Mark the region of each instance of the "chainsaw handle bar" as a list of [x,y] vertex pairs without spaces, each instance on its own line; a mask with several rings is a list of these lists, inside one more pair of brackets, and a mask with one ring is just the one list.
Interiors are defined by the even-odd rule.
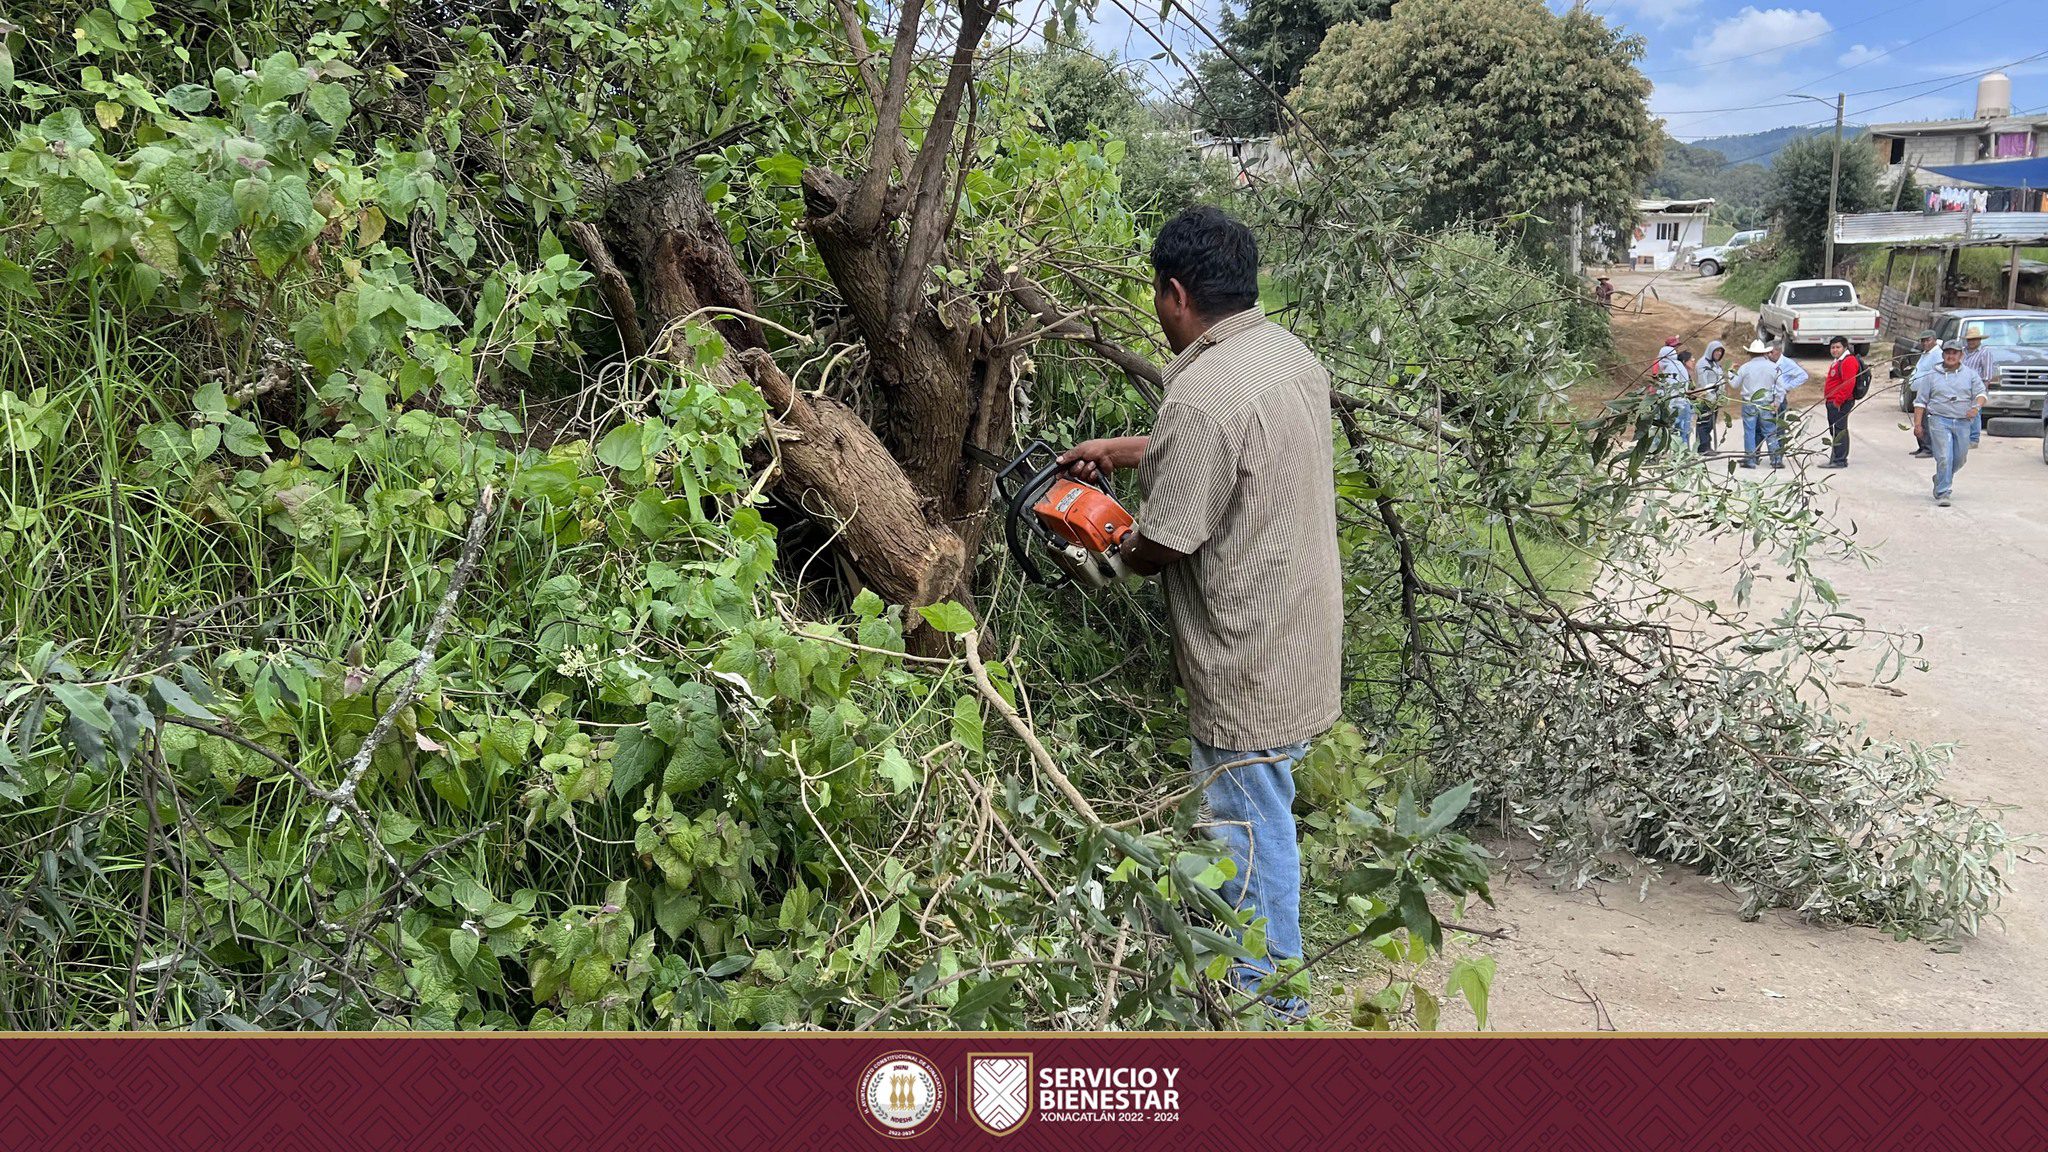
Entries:
[[[1026,446],[1021,453],[997,472],[993,482],[998,491],[1014,505],[1017,492],[1037,492],[1058,469],[1058,454],[1045,440],[1037,439]],[[1049,466],[1033,470],[1019,488],[1016,477],[1019,469],[1027,467],[1034,459],[1045,459]]]
[[[997,489],[1009,498],[1005,527],[1006,542],[1012,555],[1031,582],[1056,588],[1070,581],[1065,572],[1057,572],[1058,579],[1049,580],[1032,560],[1030,549],[1020,535],[1020,526],[1031,513],[1030,506],[1040,492],[1044,491],[1061,467],[1057,455],[1042,441],[1035,441],[996,477]],[[1014,471],[1040,452],[1051,459],[1020,484],[1014,482]],[[1012,487],[1005,488],[1005,478],[1012,480]]]

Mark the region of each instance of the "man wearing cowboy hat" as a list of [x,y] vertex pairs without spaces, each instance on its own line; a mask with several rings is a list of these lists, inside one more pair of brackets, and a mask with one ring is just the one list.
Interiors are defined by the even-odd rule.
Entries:
[[1745,435],[1745,457],[1740,467],[1757,468],[1759,443],[1768,445],[1773,470],[1783,467],[1781,423],[1789,393],[1808,380],[1808,374],[1794,362],[1783,358],[1779,344],[1764,341],[1759,335],[1745,350],[1753,357],[1735,373],[1733,389],[1742,399],[1742,417]]
[[1927,435],[1934,453],[1935,471],[1933,482],[1935,503],[1942,508],[1950,506],[1954,473],[1964,465],[1968,454],[1970,429],[1987,398],[1985,386],[1978,374],[1964,364],[1964,343],[1952,339],[1942,346],[1942,365],[1922,379],[1915,395],[1914,423],[1916,435]]
[[[1918,335],[1920,355],[1905,385],[1909,398],[1918,391],[1925,376],[1940,366],[1943,356],[1936,331],[1932,329],[1924,329]],[[1910,454],[1917,458],[1933,458],[1933,452],[1923,430],[1919,430],[1916,424],[1916,449]]]
[[[1972,323],[1965,326],[1963,335],[1966,343],[1963,366],[1975,372],[1987,390],[1996,382],[1997,366],[1992,354],[1984,347],[1985,332],[1981,324]],[[1972,419],[1969,441],[1972,447],[1979,445],[1982,430],[1982,417],[1981,412]]]

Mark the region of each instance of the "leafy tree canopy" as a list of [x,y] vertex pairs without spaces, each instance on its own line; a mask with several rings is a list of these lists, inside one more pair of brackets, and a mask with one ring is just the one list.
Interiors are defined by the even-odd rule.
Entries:
[[1556,220],[1572,205],[1584,205],[1587,223],[1628,223],[1633,195],[1657,163],[1658,137],[1644,106],[1651,86],[1636,66],[1645,48],[1641,38],[1622,35],[1588,12],[1551,13],[1540,0],[1402,0],[1387,21],[1338,25],[1303,74],[1297,105],[1310,130],[1328,145],[1363,148],[1393,168],[1405,170],[1417,190],[1419,222],[1430,226],[1463,218],[1487,220],[1530,210]]
[[[1782,229],[1782,241],[1798,256],[1801,273],[1811,275],[1822,273],[1835,151],[1833,136],[1809,138],[1793,142],[1780,152],[1772,169],[1765,208]],[[1845,139],[1841,146],[1840,183],[1837,205],[1839,213],[1869,211],[1879,204],[1875,156],[1869,148]]]
[[1212,199],[1228,186],[1229,172],[1220,162],[1202,160],[1185,128],[1169,124],[1161,109],[1145,102],[1139,81],[1117,61],[1074,49],[1055,49],[1032,59],[1025,71],[1021,90],[1037,101],[1038,115],[1051,139],[1058,144],[1097,144],[1116,153],[1120,196],[1125,206],[1149,219],[1163,219],[1200,200]]
[[1332,28],[1341,23],[1386,19],[1394,0],[1251,0],[1240,12],[1226,7],[1222,17],[1222,36],[1231,53],[1206,53],[1197,63],[1197,75],[1183,85],[1183,97],[1210,131],[1229,136],[1261,135],[1276,131],[1281,117],[1273,96],[1286,97],[1299,85],[1303,71]]

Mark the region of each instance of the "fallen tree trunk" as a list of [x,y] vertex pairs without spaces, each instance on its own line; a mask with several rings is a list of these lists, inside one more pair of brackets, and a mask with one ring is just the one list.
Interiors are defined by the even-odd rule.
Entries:
[[922,500],[884,445],[852,409],[831,399],[801,395],[765,350],[747,350],[738,360],[768,402],[778,459],[778,491],[805,514],[830,526],[857,569],[886,600],[911,605],[929,604],[951,596],[966,572],[968,552],[958,535],[926,519]]
[[[607,214],[615,256],[637,270],[644,309],[657,333],[694,314],[715,326],[727,340],[727,354],[713,372],[728,380],[750,379],[768,401],[777,495],[832,532],[866,583],[891,602],[920,606],[956,595],[966,575],[971,547],[946,526],[939,504],[913,484],[897,457],[851,408],[832,400],[800,394],[771,357],[751,285],[694,179],[683,169],[673,169],[621,190]],[[672,333],[648,339],[652,352],[679,361],[689,357],[689,348]]]

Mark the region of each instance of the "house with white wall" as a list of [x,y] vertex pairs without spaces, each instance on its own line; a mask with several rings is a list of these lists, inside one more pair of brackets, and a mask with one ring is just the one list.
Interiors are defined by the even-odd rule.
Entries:
[[1666,270],[1682,265],[1686,252],[1706,244],[1706,228],[1715,200],[1707,198],[1694,200],[1638,200],[1635,206],[1640,219],[1627,247],[1628,264],[1635,269]]

